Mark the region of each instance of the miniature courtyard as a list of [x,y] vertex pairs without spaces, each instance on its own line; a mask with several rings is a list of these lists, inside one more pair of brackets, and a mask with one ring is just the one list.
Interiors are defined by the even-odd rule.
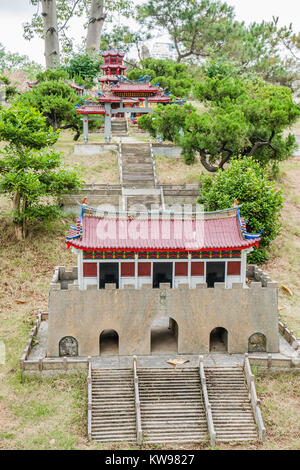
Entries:
[[[131,138],[129,143],[119,140],[118,151],[119,184],[117,194],[110,199],[114,186],[103,188],[92,185],[86,188],[84,202],[96,192],[100,202],[105,193],[105,209],[66,204],[68,211],[81,209],[80,217],[67,238],[68,245],[77,256],[79,265],[68,272],[64,267],[56,267],[50,289],[49,308],[51,324],[49,332],[49,314],[40,312],[21,360],[21,370],[26,374],[52,375],[60,371],[67,373],[88,368],[88,396],[89,403],[88,424],[88,438],[99,442],[128,441],[141,445],[178,442],[182,444],[204,440],[209,436],[211,446],[225,442],[266,440],[266,434],[256,393],[247,388],[251,383],[251,365],[266,370],[299,369],[299,340],[280,322],[278,326],[277,307],[278,284],[257,266],[248,266],[242,261],[226,261],[226,271],[211,278],[208,269],[215,264],[196,262],[194,266],[190,257],[188,263],[174,263],[173,274],[161,270],[163,266],[171,263],[153,263],[153,286],[159,289],[145,289],[138,281],[137,272],[144,276],[149,274],[145,264],[138,262],[139,255],[135,254],[135,264],[130,261],[130,250],[128,263],[120,262],[120,275],[115,270],[117,263],[102,263],[105,256],[109,262],[112,257],[102,253],[97,264],[90,263],[98,251],[86,251],[87,262],[82,261],[78,251],[81,241],[84,249],[101,250],[105,245],[93,246],[82,238],[82,233],[87,237],[87,221],[92,221],[93,211],[102,215],[97,223],[101,223],[106,208],[115,207],[126,219],[136,211],[163,210],[166,206],[166,191],[157,181],[155,161],[151,144],[138,143]],[[180,300],[187,298],[189,286],[198,295],[197,306],[205,293],[210,304],[214,295],[220,310],[224,289],[233,294],[228,306],[232,311],[239,288],[244,293],[267,296],[266,300],[256,300],[256,306],[265,305],[262,315],[268,326],[266,330],[257,323],[252,331],[261,331],[265,333],[246,334],[249,343],[233,346],[234,328],[223,328],[225,317],[216,321],[215,328],[208,327],[206,337],[196,333],[196,325],[191,324],[191,306],[187,310],[187,316],[180,319]],[[145,348],[138,338],[135,344],[131,339],[139,336],[137,326],[141,316],[141,301],[162,307],[162,312],[152,320],[150,330],[145,329],[148,320],[143,320],[140,331],[145,343]],[[222,406],[228,407],[234,424],[224,424],[224,417],[219,417],[217,395],[223,388],[224,379],[227,384],[239,383],[239,395],[235,398],[236,391],[231,384],[223,398]],[[185,190],[196,190],[190,187],[181,188],[169,186],[173,204],[178,204]],[[212,214],[212,221],[227,221],[230,214],[236,219],[240,209],[232,208],[228,213]],[[250,247],[259,241],[259,235],[248,234],[241,221],[240,229],[249,241],[244,245]],[[233,411],[234,407],[240,407],[248,393],[252,394],[252,408],[243,409],[243,419],[240,411]],[[169,420],[164,425],[164,417],[156,410],[156,397],[162,399]],[[75,316],[67,317],[71,305],[80,312],[80,328],[76,331]],[[101,313],[98,319],[87,317],[89,302],[95,312],[101,304]],[[192,404],[206,411],[206,421],[194,413],[191,408]],[[112,425],[106,425],[107,417],[102,409],[110,404]],[[132,372],[136,385],[134,402],[130,392]],[[121,412],[126,410],[126,420],[115,430]],[[171,393],[179,398],[180,407],[174,408],[173,400],[167,397]],[[94,338],[89,325],[99,323],[99,330]],[[164,398],[157,381],[160,377],[165,385]],[[105,304],[110,318],[101,325],[101,316],[105,317]],[[186,426],[180,418],[194,416]],[[120,323],[120,309],[122,305],[125,324]],[[202,283],[205,270],[206,282],[197,289],[197,281]],[[236,354],[234,348],[240,348],[248,354]],[[115,387],[121,378],[123,384],[117,393]],[[245,300],[237,300],[237,313],[241,304],[245,305]],[[151,397],[148,390],[149,379],[153,383]],[[112,389],[106,388],[108,395],[101,391],[109,382]],[[174,303],[165,304],[165,299],[174,297]],[[192,201],[193,193],[181,199]],[[86,343],[86,354],[82,354],[82,343]],[[238,336],[242,337],[243,328],[240,323]],[[110,403],[109,397],[114,397],[118,404]],[[156,280],[154,265],[160,270]],[[136,325],[134,330],[128,326],[132,321]],[[200,372],[199,386],[194,383]],[[77,294],[85,295],[85,300],[80,300]],[[182,389],[182,378],[188,384]],[[204,402],[200,397],[201,383]],[[182,363],[173,368],[179,358]],[[129,306],[134,298],[134,309]],[[190,202],[190,211],[196,206]],[[135,161],[133,166],[130,159],[132,155]],[[194,285],[190,273],[194,273]],[[135,223],[130,216],[129,224]],[[84,316],[87,326],[86,330],[83,321]],[[139,313],[135,320],[135,310]]]
[[[260,398],[263,398],[264,394],[262,387],[270,387],[268,394],[262,401],[262,412],[267,416],[272,416],[276,423],[277,415],[276,401],[277,393],[274,388],[274,373],[281,369],[283,380],[287,380],[288,376],[296,386],[297,382],[297,376],[291,375],[293,370],[291,358],[297,358],[297,353],[285,339],[280,335],[280,353],[272,354],[273,363],[270,369],[267,368],[268,353],[249,353],[256,358],[252,363],[254,367],[267,372],[267,375],[261,375],[256,377],[256,383],[260,384]],[[60,238],[61,242],[57,246],[53,246],[51,259],[45,260],[41,265],[42,272],[39,276],[39,279],[44,279],[44,283],[40,290],[40,294],[39,298],[30,298],[26,295],[26,291],[30,293],[30,287],[26,279],[22,281],[24,292],[23,298],[26,300],[26,304],[15,304],[14,311],[20,312],[24,311],[24,308],[28,309],[31,304],[33,308],[42,307],[45,312],[47,312],[47,295],[49,288],[49,282],[53,273],[53,266],[59,259],[61,264],[68,266],[73,266],[75,260],[74,255],[70,251],[65,249],[64,235],[66,234],[66,226],[63,225]],[[168,343],[168,351],[164,350],[166,343],[160,345],[164,347],[159,350],[154,350],[150,356],[140,356],[138,359],[138,367],[143,368],[159,367],[173,369],[173,367],[165,362],[171,359],[179,358],[174,341]],[[111,355],[113,350],[116,352],[116,346],[113,335],[111,339],[111,344],[106,343],[106,349],[102,350],[103,354],[92,359],[96,366],[100,368],[128,368],[132,367],[132,356],[123,356]],[[36,369],[38,362],[45,357],[47,345],[47,316],[43,314],[43,319],[36,338],[36,344],[32,349],[28,358],[36,363],[34,367],[35,371],[25,373],[39,373]],[[204,363],[207,367],[215,365],[225,365],[242,366],[244,359],[244,355],[229,355],[222,352],[208,354],[204,356]],[[43,359],[43,375],[50,375],[56,383],[56,373],[62,371],[61,365],[55,363],[58,359],[49,359]],[[67,385],[71,380],[75,384],[74,374],[83,374],[83,383],[85,382],[87,362],[84,360],[77,370],[68,366],[68,371],[65,380]],[[289,298],[280,290],[279,306],[281,310],[280,313],[283,314],[294,311],[288,305]],[[192,369],[198,366],[199,360],[199,356],[185,355],[183,359],[191,361],[179,367]],[[251,443],[239,444],[239,448],[260,448],[261,444],[249,444]],[[26,331],[20,340],[19,347],[19,358],[26,339]],[[277,279],[280,273],[276,272],[276,268],[272,265],[271,270],[267,269],[268,272],[272,272],[272,278]],[[65,396],[63,389],[57,395],[62,397],[65,404],[73,398]],[[265,409],[269,402],[271,396],[275,407],[272,411]],[[263,448],[272,447],[272,439],[269,438],[263,445]],[[86,432],[86,417],[82,422],[82,432],[84,436]],[[293,282],[292,277],[288,283],[286,276],[280,280],[293,286]],[[107,444],[96,444],[94,443],[92,448],[102,448],[103,445],[107,448]],[[85,159],[96,158],[101,162],[104,157],[99,156],[95,157],[85,157]],[[123,448],[131,448],[129,443],[123,443]],[[43,394],[46,394],[47,385],[42,387]],[[30,387],[32,396],[34,396],[34,391],[29,384],[25,387]],[[286,322],[289,324],[294,322],[293,317]],[[288,397],[286,405],[293,403]],[[226,448],[226,443],[222,444],[220,442],[219,446]],[[293,428],[293,424],[288,432],[287,429],[287,437]],[[48,369],[47,361],[51,363],[50,367],[52,371]],[[12,274],[16,272],[17,266],[13,268]],[[257,361],[259,357],[264,358],[262,362]],[[69,363],[75,360],[71,358],[67,358]],[[38,254],[41,247],[35,247]],[[288,417],[289,410],[287,408],[285,411]],[[41,422],[47,422],[46,416]],[[289,202],[289,207],[292,207],[293,202]],[[297,158],[293,164],[297,166]],[[188,448],[188,444],[184,444],[184,448]],[[25,432],[30,436],[27,431],[25,425]],[[293,421],[291,416],[289,423]],[[169,448],[166,444],[163,448]],[[83,397],[85,392],[82,390]],[[292,276],[292,270],[289,274]],[[281,358],[283,362],[278,361]],[[292,287],[294,291],[296,287]],[[157,325],[159,327],[165,325]],[[285,305],[284,311],[282,309]],[[285,370],[290,372],[283,372]],[[49,435],[47,431],[46,435]],[[277,443],[279,442],[277,437]],[[57,442],[59,444],[59,438]]]
[[[74,61],[56,70],[59,59],[27,83],[29,102],[23,89],[15,99],[9,97],[13,90],[5,80],[5,101],[0,110],[1,157],[0,234],[1,259],[0,302],[0,449],[63,449],[132,450],[299,449],[300,306],[299,263],[299,185],[300,173],[298,108],[290,90],[252,73],[232,75],[214,62],[200,65],[162,60],[156,62],[143,45],[139,62],[132,62],[113,45],[106,53],[93,52],[93,68],[98,67],[98,75],[70,74]],[[26,176],[33,173],[40,195],[31,199],[21,190],[14,193],[3,181]],[[280,103],[282,124],[268,119]],[[51,114],[41,107],[57,93],[61,97],[51,103]],[[43,91],[47,90],[39,104],[31,104]],[[58,104],[65,108],[59,117]]]
[[[123,80],[122,57],[114,50],[109,53],[102,70],[102,92],[98,94],[99,104],[84,104],[76,110],[83,122],[83,142],[74,146],[74,157],[108,159],[115,182],[102,184],[97,181],[97,165],[94,180],[84,186],[82,191],[61,196],[61,206],[64,212],[78,215],[66,237],[67,248],[77,257],[77,265],[68,271],[64,266],[56,266],[50,286],[48,311],[39,313],[20,361],[22,375],[68,373],[77,370],[88,370],[88,401],[87,436],[90,441],[135,443],[140,446],[178,443],[183,445],[209,440],[211,447],[228,442],[266,442],[266,432],[251,366],[268,370],[300,369],[299,340],[278,318],[278,284],[256,265],[247,265],[247,255],[259,246],[261,233],[248,233],[246,220],[241,217],[239,202],[221,211],[205,212],[196,203],[199,184],[161,184],[157,175],[156,158],[180,158],[180,150],[173,145],[153,141],[144,134],[142,142],[134,133],[131,120],[133,113],[152,113],[149,103],[170,99],[153,86]],[[104,113],[104,142],[89,142],[88,121]],[[110,84],[112,61],[120,66],[113,74],[120,74],[116,84]]]

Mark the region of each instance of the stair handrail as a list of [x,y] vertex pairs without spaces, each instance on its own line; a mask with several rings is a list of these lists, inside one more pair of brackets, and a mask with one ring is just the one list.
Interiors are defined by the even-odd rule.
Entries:
[[120,137],[119,141],[118,152],[118,164],[119,168],[120,182],[121,186],[123,183],[122,166],[122,140]]
[[206,415],[209,435],[210,439],[210,443],[211,447],[215,447],[216,441],[216,433],[213,421],[213,418],[211,409],[211,405],[209,400],[206,382],[206,378],[205,373],[203,361],[203,356],[199,356],[199,370],[201,382],[203,397]]
[[88,439],[91,440],[92,436],[92,371],[91,360],[91,356],[89,356],[88,359],[88,376],[87,380],[88,386]]
[[165,211],[165,201],[163,187],[161,184],[160,188],[161,202],[162,206],[162,210]]
[[142,433],[141,414],[140,405],[139,390],[138,381],[139,383],[137,372],[137,357],[133,355],[133,369],[134,381],[135,399],[136,421],[136,425],[137,443],[138,445],[142,445],[142,439],[143,441]]
[[149,139],[150,153],[152,161],[153,172],[154,178],[154,184],[155,188],[156,188],[158,184],[156,171],[156,167],[155,158],[154,158],[152,145],[151,136]]
[[254,375],[251,370],[248,353],[245,353],[244,360],[244,371],[247,385],[250,397],[253,412],[258,431],[260,441],[263,442],[266,440],[266,429],[263,420],[260,407],[260,400],[258,399],[254,379]]

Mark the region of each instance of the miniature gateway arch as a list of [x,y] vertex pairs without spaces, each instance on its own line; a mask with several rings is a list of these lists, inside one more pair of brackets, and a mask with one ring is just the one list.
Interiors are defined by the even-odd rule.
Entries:
[[160,318],[171,317],[170,327],[176,329],[177,352],[181,354],[196,354],[207,353],[212,349],[211,342],[216,333],[229,353],[246,353],[252,338],[263,337],[265,352],[278,352],[277,284],[270,282],[264,285],[246,280],[246,257],[260,241],[259,234],[247,234],[245,223],[240,217],[239,206],[222,211],[192,215],[185,220],[179,215],[162,213],[147,213],[137,218],[127,213],[102,213],[83,204],[81,214],[66,239],[67,246],[77,254],[78,263],[70,279],[66,281],[64,267],[51,285],[49,303],[48,356],[58,356],[60,340],[71,336],[77,343],[79,356],[99,356],[99,337],[103,331],[113,331],[118,340],[118,355],[147,355],[151,353],[151,325]]

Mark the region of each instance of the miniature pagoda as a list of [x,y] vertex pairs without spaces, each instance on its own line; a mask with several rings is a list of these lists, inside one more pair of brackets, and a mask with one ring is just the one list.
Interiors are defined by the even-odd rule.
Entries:
[[100,79],[99,77],[99,82],[103,84],[104,83],[118,82],[120,76],[125,76],[125,71],[127,67],[123,64],[124,54],[119,52],[115,49],[111,49],[111,50],[101,55],[104,59],[104,65],[101,66],[101,71],[102,73]]
[[153,85],[148,81],[144,81],[144,78],[137,82],[126,79],[125,74],[126,67],[123,63],[124,54],[113,49],[103,55],[105,64],[101,66],[102,74],[99,81],[102,86],[102,90],[98,93],[98,104],[94,103],[85,104],[77,108],[77,114],[82,115],[83,119],[83,124],[84,142],[88,143],[88,123],[89,119],[95,119],[97,115],[105,116],[104,130],[106,143],[111,141],[111,119],[114,117],[124,117],[125,112],[129,112],[133,115],[139,115],[153,112],[153,105],[157,103],[167,104],[170,103],[170,97],[158,86]]

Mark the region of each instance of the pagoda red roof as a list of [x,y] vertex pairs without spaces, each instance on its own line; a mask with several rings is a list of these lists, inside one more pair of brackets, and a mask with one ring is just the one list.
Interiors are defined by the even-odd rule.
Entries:
[[104,94],[99,96],[98,99],[98,100],[100,103],[105,102],[114,102],[119,103],[121,102],[121,98],[118,96],[116,96],[111,93],[104,93]]
[[102,54],[102,57],[115,56],[124,57],[125,54],[120,52],[115,49],[113,49],[111,50],[106,52]]
[[107,75],[102,75],[104,76],[100,76],[98,79],[99,82],[105,81],[106,82],[117,82],[118,80],[118,76],[112,75],[111,76]]
[[151,103],[161,103],[159,102],[168,103],[170,102],[170,97],[166,95],[158,94],[150,97],[149,96],[148,102]]
[[78,107],[77,110],[77,114],[105,114],[105,108],[101,106],[95,105],[83,105],[85,106]]
[[149,83],[118,83],[113,87],[112,92],[117,95],[125,93],[146,93],[157,94],[157,93],[159,89],[157,86],[152,85]]
[[202,218],[198,220],[156,220],[148,219],[144,220],[136,219],[131,220],[127,218],[111,219],[85,215],[82,220],[82,237],[72,240],[68,240],[68,245],[85,250],[114,250],[118,249],[139,251],[146,250],[183,250],[187,251],[204,250],[245,249],[258,244],[259,239],[254,240],[243,238],[240,224],[235,212],[233,216],[221,216],[217,218]]
[[106,64],[99,67],[102,69],[113,68],[126,69],[127,67],[123,65],[119,64]]

